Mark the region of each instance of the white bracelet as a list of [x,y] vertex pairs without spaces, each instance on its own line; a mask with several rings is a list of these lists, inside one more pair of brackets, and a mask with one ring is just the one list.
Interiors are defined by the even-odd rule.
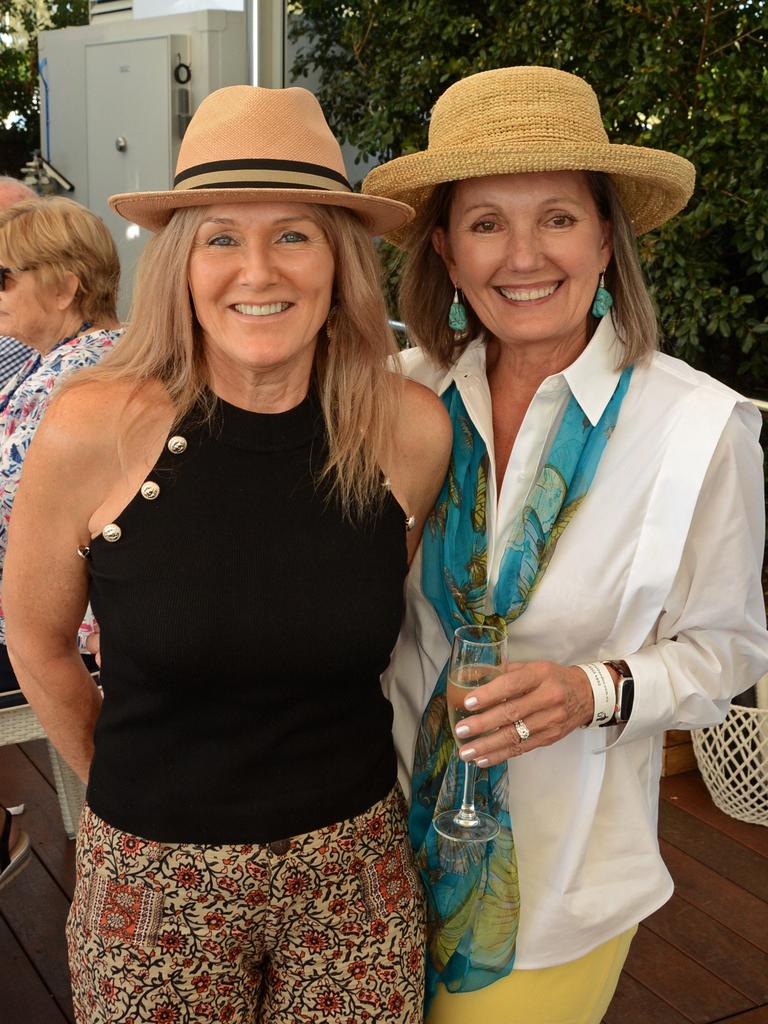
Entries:
[[613,678],[609,670],[602,662],[576,665],[585,672],[590,682],[594,699],[594,709],[592,721],[583,727],[603,726],[614,717],[616,708],[616,691]]

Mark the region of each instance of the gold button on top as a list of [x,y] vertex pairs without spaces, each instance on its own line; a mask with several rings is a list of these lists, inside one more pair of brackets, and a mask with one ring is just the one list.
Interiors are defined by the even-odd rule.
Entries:
[[174,454],[181,454],[187,449],[187,442],[184,437],[177,435],[172,437],[171,437],[167,443],[168,450]]
[[143,497],[148,500],[153,500],[157,498],[160,492],[160,487],[155,481],[146,481],[141,487],[140,492]]
[[122,535],[122,529],[116,524],[112,523],[105,526],[102,531],[102,535],[105,540],[111,543],[118,541]]

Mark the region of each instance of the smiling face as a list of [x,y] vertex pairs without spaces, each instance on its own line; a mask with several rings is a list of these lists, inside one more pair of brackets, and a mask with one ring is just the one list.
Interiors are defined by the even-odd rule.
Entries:
[[251,405],[248,396],[254,385],[269,384],[301,398],[310,378],[318,332],[328,316],[333,290],[335,263],[330,243],[314,216],[312,206],[303,204],[255,202],[244,204],[224,204],[208,207],[195,236],[188,269],[188,280],[195,313],[202,329],[212,386],[218,395],[235,404]]
[[448,229],[435,228],[433,243],[444,261],[453,282],[460,287],[489,334],[502,345],[538,346],[563,353],[570,361],[586,343],[587,316],[602,272],[612,256],[610,224],[600,219],[584,173],[565,171],[504,175],[459,181],[453,193]]

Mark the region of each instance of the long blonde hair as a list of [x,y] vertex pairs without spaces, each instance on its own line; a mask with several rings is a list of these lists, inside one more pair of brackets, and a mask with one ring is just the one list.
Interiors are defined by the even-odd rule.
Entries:
[[[448,229],[454,182],[447,182],[436,186],[409,228],[403,244],[406,254],[400,289],[399,310],[414,341],[428,352],[434,360],[447,367],[457,359],[472,339],[484,333],[484,327],[469,302],[464,300],[469,325],[464,338],[456,341],[454,331],[448,326],[447,316],[455,288],[431,241],[435,227]],[[612,226],[613,256],[605,272],[606,286],[614,298],[612,317],[622,348],[618,369],[646,358],[658,345],[658,321],[639,260],[634,231],[607,173],[587,171],[585,175],[600,218]],[[591,338],[599,321],[587,313],[587,337]]]
[[[370,238],[357,218],[346,209],[315,206],[311,210],[329,240],[335,263],[332,315],[318,336],[313,374],[325,421],[329,455],[320,476],[336,495],[345,514],[358,517],[379,507],[383,496],[380,463],[386,464],[391,448],[401,384],[386,362],[398,350],[387,321],[378,261]],[[97,366],[77,375],[71,387],[89,381],[137,383],[137,394],[142,384],[158,380],[164,387],[175,409],[175,425],[197,406],[209,418],[217,401],[210,389],[203,336],[192,305],[187,280],[188,263],[195,235],[206,211],[203,206],[178,210],[166,226],[148,242],[138,266],[129,324],[119,344]]]

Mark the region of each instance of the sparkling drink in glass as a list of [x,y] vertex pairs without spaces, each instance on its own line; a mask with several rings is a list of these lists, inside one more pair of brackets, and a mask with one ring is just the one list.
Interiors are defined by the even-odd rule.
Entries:
[[[454,731],[459,723],[474,713],[465,708],[464,701],[472,689],[491,681],[502,672],[506,649],[506,634],[499,627],[479,626],[461,626],[455,631],[449,666],[446,693],[449,720],[457,745],[461,745]],[[466,762],[463,795],[461,809],[445,811],[435,817],[433,824],[438,833],[448,839],[464,842],[486,841],[498,835],[499,825],[495,818],[485,812],[477,811],[474,805],[474,790],[476,767],[473,762]]]

